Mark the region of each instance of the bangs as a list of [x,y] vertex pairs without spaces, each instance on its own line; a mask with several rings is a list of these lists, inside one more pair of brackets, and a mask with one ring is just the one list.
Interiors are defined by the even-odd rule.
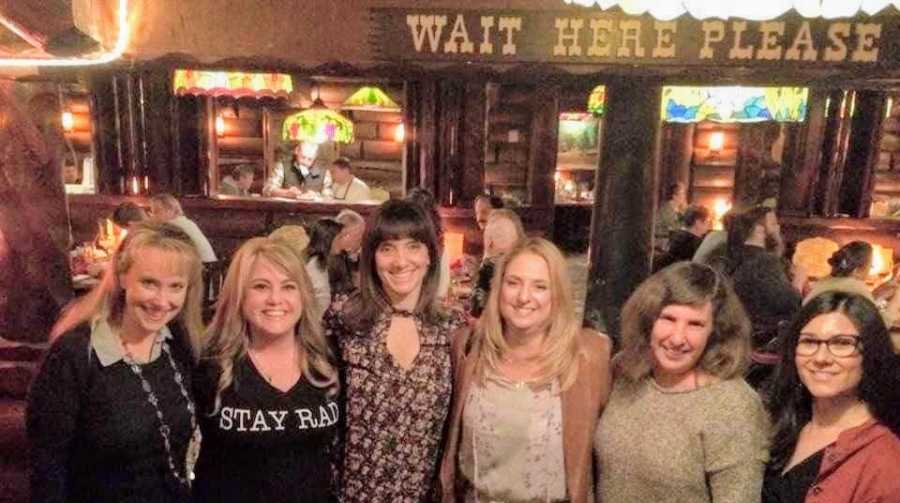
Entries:
[[190,280],[192,271],[192,260],[179,250],[166,247],[147,246],[136,250],[133,255],[132,266],[137,263],[146,263],[150,262],[159,267],[158,272],[164,276],[180,276]]
[[371,240],[373,244],[377,245],[385,241],[409,238],[423,243],[429,246],[434,246],[435,238],[434,232],[429,224],[429,218],[411,208],[407,211],[394,211],[389,214],[383,214],[377,226],[371,231]]

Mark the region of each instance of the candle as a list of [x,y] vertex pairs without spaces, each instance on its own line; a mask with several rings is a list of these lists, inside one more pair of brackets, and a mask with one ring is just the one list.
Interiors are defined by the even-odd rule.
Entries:
[[131,182],[132,194],[136,195],[140,193],[139,182],[138,178],[139,177],[136,176],[132,177]]

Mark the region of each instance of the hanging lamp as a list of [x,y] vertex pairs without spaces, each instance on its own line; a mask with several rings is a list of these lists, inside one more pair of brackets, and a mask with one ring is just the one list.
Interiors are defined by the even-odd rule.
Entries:
[[311,142],[319,144],[327,142],[350,143],[354,142],[354,127],[352,121],[338,112],[330,109],[323,102],[320,97],[316,97],[310,107],[287,117],[283,123],[282,132],[282,140],[289,141]]
[[362,86],[343,102],[341,109],[346,110],[361,110],[391,112],[400,112],[401,108],[387,93],[377,86]]

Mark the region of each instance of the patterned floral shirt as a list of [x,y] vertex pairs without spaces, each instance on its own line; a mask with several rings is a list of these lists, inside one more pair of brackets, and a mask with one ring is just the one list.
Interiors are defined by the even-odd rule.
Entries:
[[370,330],[352,331],[344,322],[343,307],[347,296],[338,296],[324,316],[323,322],[327,335],[336,341],[343,369],[346,425],[343,440],[341,478],[338,494],[342,502],[403,502],[416,503],[429,500],[435,481],[443,432],[452,393],[452,373],[450,355],[450,333],[465,323],[464,314],[455,312],[439,324],[430,324],[417,315],[414,320],[420,336],[420,350],[409,369],[399,368],[388,351],[385,340],[392,316],[390,311],[379,315]]

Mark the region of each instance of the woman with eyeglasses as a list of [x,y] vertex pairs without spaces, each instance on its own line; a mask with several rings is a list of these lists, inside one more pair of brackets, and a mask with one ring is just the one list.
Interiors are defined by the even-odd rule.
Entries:
[[885,325],[875,305],[862,296],[833,290],[811,299],[794,318],[783,347],[782,359],[777,369],[769,401],[776,429],[763,495],[764,502],[788,503],[793,502],[900,502],[900,366],[893,352]]

